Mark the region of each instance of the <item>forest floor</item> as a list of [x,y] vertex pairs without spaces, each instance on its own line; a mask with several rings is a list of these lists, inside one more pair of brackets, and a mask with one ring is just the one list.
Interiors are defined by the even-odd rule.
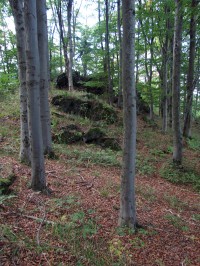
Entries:
[[[161,133],[159,121],[154,125],[138,116],[136,193],[137,213],[138,222],[142,227],[135,232],[127,228],[118,227],[121,163],[122,153],[98,147],[93,144],[88,145],[83,143],[70,145],[62,144],[53,144],[57,159],[46,159],[46,172],[48,187],[53,191],[50,196],[29,190],[30,178],[30,168],[20,163],[18,158],[19,146],[19,112],[17,96],[13,95],[1,101],[0,114],[0,176],[15,175],[15,180],[11,187],[12,193],[8,195],[0,195],[0,266],[13,265],[27,266],[40,265],[57,265],[122,266],[127,265],[148,266],[194,266],[200,265],[200,170],[199,166],[200,158],[200,143],[199,124],[195,124],[193,131],[195,137],[189,141],[184,141],[184,160],[182,169],[174,169],[171,163],[172,155],[172,135]],[[54,132],[63,124],[77,123],[84,130],[90,127],[93,122],[82,118],[64,114],[60,117],[52,116],[52,126]],[[117,124],[106,126],[98,121],[98,126],[104,127],[110,136],[116,136],[122,145],[122,121]]]

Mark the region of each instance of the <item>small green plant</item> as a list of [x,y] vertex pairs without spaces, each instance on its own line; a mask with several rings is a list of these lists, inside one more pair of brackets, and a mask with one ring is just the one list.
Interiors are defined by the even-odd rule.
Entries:
[[136,188],[136,193],[137,193],[147,200],[151,202],[155,201],[157,199],[156,194],[155,188],[154,190],[152,187],[148,186],[143,186],[137,185]]
[[137,237],[132,240],[130,242],[133,248],[139,249],[144,247],[145,246],[145,242],[141,239],[138,237]]
[[185,209],[184,208],[188,205],[187,204],[179,199],[175,196],[167,194],[164,194],[164,199],[169,203],[170,207],[175,208],[179,210]]
[[121,166],[121,160],[120,162],[121,152],[115,152],[109,149],[103,150],[96,148],[92,145],[91,144],[89,148],[84,149],[83,150],[81,145],[79,150],[79,146],[76,146],[76,149],[72,150],[67,147],[66,148],[66,145],[57,144],[59,145],[55,145],[57,151],[68,156],[68,160],[72,160],[76,165],[83,163],[88,164],[86,165],[95,164],[107,166]]
[[150,159],[149,158],[145,158],[139,155],[138,155],[136,159],[136,170],[137,172],[138,170],[139,174],[146,175],[151,175],[155,170],[155,168],[150,161]]
[[188,231],[188,226],[186,226],[183,220],[178,216],[174,214],[168,214],[163,217],[168,220],[172,225],[178,229],[181,229],[183,231]]
[[192,219],[196,221],[200,221],[200,214],[193,214]]
[[155,155],[153,156],[158,156],[160,158],[161,157],[165,157],[165,154],[162,150],[158,149],[152,149],[151,151],[150,149],[150,154]]
[[129,228],[125,226],[121,227],[117,227],[116,232],[119,236],[122,236],[135,234],[135,229]]
[[198,174],[197,174],[193,171],[189,169],[188,171],[185,167],[180,168],[175,166],[171,163],[168,162],[164,164],[163,165],[160,170],[160,173],[161,177],[162,177],[173,183],[182,184],[191,184],[195,190],[200,191],[200,178]]
[[188,139],[187,141],[188,145],[191,149],[196,151],[200,151],[200,140],[196,138],[191,138],[193,139]]

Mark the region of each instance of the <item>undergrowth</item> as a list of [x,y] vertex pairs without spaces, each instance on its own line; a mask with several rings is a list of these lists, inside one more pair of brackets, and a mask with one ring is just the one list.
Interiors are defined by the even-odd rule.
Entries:
[[200,191],[200,175],[193,170],[187,167],[178,167],[174,165],[174,164],[170,162],[165,162],[160,170],[160,175],[164,178],[173,183],[180,184],[188,185],[192,185],[192,186],[195,190]]

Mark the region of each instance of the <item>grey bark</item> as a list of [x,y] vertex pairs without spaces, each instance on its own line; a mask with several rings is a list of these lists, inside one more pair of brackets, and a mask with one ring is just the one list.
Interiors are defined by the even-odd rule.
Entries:
[[189,57],[188,73],[187,78],[187,87],[186,85],[187,90],[187,94],[185,110],[184,119],[183,136],[186,137],[191,137],[191,127],[192,113],[193,93],[195,85],[194,78],[194,70],[195,56],[196,36],[196,26],[197,22],[196,9],[198,2],[197,0],[192,0],[191,7],[191,11],[190,30],[190,38]]
[[135,77],[134,73],[135,61],[135,48],[134,44],[135,38],[135,0],[123,0],[122,3],[123,34],[122,55],[122,75],[123,97],[124,119],[124,140],[123,159],[123,163],[121,181],[121,192],[120,205],[119,226],[127,226],[132,228],[136,228],[136,217],[135,194],[135,167],[136,145],[136,100]]
[[26,76],[26,63],[25,46],[24,37],[25,39],[24,27],[23,4],[23,0],[9,0],[10,4],[14,18],[16,32],[17,50],[18,56],[19,74],[20,86],[19,90],[20,96],[20,129],[21,127],[20,134],[20,159],[21,161],[27,163],[25,164],[30,164],[31,160],[30,153],[30,144],[29,137],[28,120],[27,103],[27,99]]
[[49,155],[52,151],[51,125],[50,116],[50,112],[48,98],[48,93],[50,88],[49,77],[49,62],[48,64],[49,59],[48,40],[47,25],[46,4],[46,0],[38,0],[36,1],[37,5],[37,19],[38,41],[39,54],[40,64],[40,101],[41,123],[42,127],[43,145],[44,153]]
[[72,6],[73,0],[68,0],[67,8],[67,12],[68,28],[68,44],[69,50],[68,67],[68,79],[69,91],[72,90],[73,90],[73,80],[72,75],[73,59],[73,53],[72,36],[71,26],[72,18]]
[[108,0],[105,0],[106,16],[106,28],[105,41],[106,55],[106,59],[107,73],[108,87],[109,103],[112,104],[113,102],[113,91],[112,84],[111,73],[110,56],[109,38],[109,4]]
[[40,106],[40,67],[38,45],[37,19],[36,8],[36,1],[29,0],[25,0],[24,3],[25,30],[26,57],[26,76],[28,95],[28,110],[29,128],[29,132],[31,143],[31,161],[32,171],[31,175],[32,179],[31,182],[31,186],[33,190],[42,190],[46,189],[46,183],[44,161],[43,146],[41,125]]
[[172,88],[172,98],[173,126],[173,162],[178,165],[182,163],[182,137],[180,121],[180,77],[181,57],[182,35],[182,25],[183,21],[182,8],[182,0],[175,0],[175,19],[174,34],[173,55],[173,67]]
[[162,130],[163,132],[167,132],[168,120],[168,96],[169,92],[168,85],[168,69],[169,47],[170,49],[169,42],[169,35],[170,29],[171,31],[169,17],[170,9],[167,3],[166,2],[164,9],[165,14],[166,18],[165,27],[166,25],[166,34],[164,42],[162,49],[162,71],[163,69],[162,78],[163,96],[162,102],[163,106],[163,110],[162,108],[163,113],[162,126]]
[[121,108],[123,104],[122,91],[122,42],[121,25],[121,13],[120,15],[121,7],[121,0],[117,0],[117,22],[118,34],[119,50],[119,67],[118,72],[119,70],[119,74],[118,91],[119,89],[118,96],[118,107]]

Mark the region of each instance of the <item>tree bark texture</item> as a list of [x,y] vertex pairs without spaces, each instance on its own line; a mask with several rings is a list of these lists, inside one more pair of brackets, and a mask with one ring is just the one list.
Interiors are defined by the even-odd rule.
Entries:
[[185,110],[184,119],[183,135],[186,137],[191,137],[191,127],[192,113],[193,93],[195,85],[194,78],[194,70],[195,56],[196,36],[196,22],[197,24],[196,8],[199,2],[196,0],[192,0],[191,7],[191,11],[190,30],[190,38],[189,57],[188,73],[187,78],[187,87],[186,85],[187,90],[187,94]]
[[67,12],[68,28],[68,45],[69,49],[68,72],[68,79],[69,91],[73,90],[73,79],[72,75],[73,59],[73,53],[72,36],[72,30],[71,32],[72,25],[71,27],[72,19],[72,6],[73,0],[68,0],[67,8]]
[[135,167],[136,145],[136,101],[135,78],[134,74],[135,60],[135,51],[134,47],[135,35],[135,0],[123,0],[122,3],[123,34],[122,51],[122,75],[123,97],[124,119],[124,140],[123,159],[123,163],[121,181],[121,194],[120,205],[119,226],[127,226],[132,228],[136,228],[136,217],[135,194]]
[[48,94],[50,86],[49,79],[49,70],[48,66],[49,66],[48,60],[49,62],[48,40],[47,25],[46,4],[46,0],[37,0],[37,19],[38,41],[39,54],[40,64],[40,101],[41,123],[42,127],[43,145],[44,153],[49,155],[52,151],[51,125],[50,118],[50,112],[48,98]]
[[108,89],[109,103],[112,104],[113,102],[113,93],[112,82],[111,73],[110,56],[109,38],[109,1],[107,0],[105,0],[106,16],[106,31],[105,38],[106,56],[106,61],[107,71]]
[[30,149],[29,133],[28,122],[27,99],[26,75],[26,64],[25,43],[24,41],[25,37],[24,26],[23,4],[23,0],[9,0],[12,11],[14,19],[16,32],[16,36],[17,46],[19,73],[20,87],[19,91],[20,95],[20,126],[21,130],[20,137],[20,160],[27,164],[31,164]]
[[121,0],[117,0],[117,22],[118,34],[119,50],[119,73],[118,92],[118,107],[121,108],[122,108],[123,103],[122,90],[122,42],[121,25]]
[[26,76],[28,95],[28,108],[29,128],[29,132],[31,143],[31,153],[32,177],[31,186],[33,190],[38,190],[43,191],[46,187],[45,171],[44,162],[43,146],[41,125],[40,106],[40,67],[38,45],[37,19],[36,6],[36,1],[29,0],[25,0],[24,3],[25,30],[26,57]]
[[175,0],[175,21],[174,34],[173,55],[173,67],[172,88],[172,97],[173,119],[173,160],[175,164],[181,164],[182,160],[182,137],[180,121],[180,77],[181,57],[182,35],[182,25],[183,21],[182,8],[182,0]]

